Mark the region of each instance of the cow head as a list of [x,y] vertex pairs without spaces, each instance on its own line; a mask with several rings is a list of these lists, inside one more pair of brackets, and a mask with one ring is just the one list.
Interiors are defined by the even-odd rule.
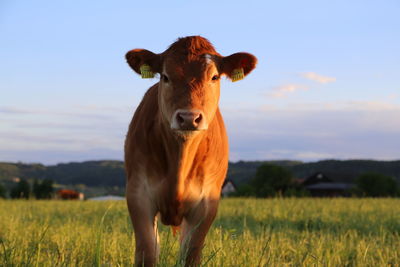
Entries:
[[254,69],[258,60],[252,55],[248,53],[236,53],[226,57],[221,56],[214,48],[208,40],[199,36],[189,36],[191,37],[180,38],[161,54],[156,54],[147,50],[141,49],[136,49],[129,51],[126,55],[127,62],[136,73],[141,73],[140,69],[143,65],[147,65],[152,72],[159,74],[160,80],[158,84],[158,99],[159,109],[164,121],[176,133],[182,135],[192,135],[197,132],[207,129],[217,111],[220,94],[220,78],[224,75],[233,80],[237,79],[237,72],[244,77]]

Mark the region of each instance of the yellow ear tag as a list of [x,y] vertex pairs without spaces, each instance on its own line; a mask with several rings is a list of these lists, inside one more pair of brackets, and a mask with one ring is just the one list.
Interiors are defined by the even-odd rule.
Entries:
[[141,76],[143,79],[148,78],[154,78],[154,73],[152,71],[150,66],[146,64],[142,64],[140,68]]
[[231,79],[233,83],[234,82],[238,81],[242,79],[244,79],[244,72],[243,68],[237,68],[239,69],[234,69],[231,75]]

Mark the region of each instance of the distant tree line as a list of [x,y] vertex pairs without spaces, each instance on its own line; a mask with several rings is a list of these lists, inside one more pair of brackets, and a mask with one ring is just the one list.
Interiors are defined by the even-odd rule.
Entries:
[[[258,197],[295,196],[299,197],[311,195],[306,189],[294,179],[292,163],[282,166],[277,165],[270,163],[256,164],[244,163],[234,163],[235,167],[230,169],[231,175],[239,174],[252,173],[246,169],[237,169],[243,165],[250,164],[254,170],[251,175],[252,179],[248,179],[239,186],[233,196],[247,196]],[[50,172],[41,178],[49,177],[52,172],[55,177],[59,177],[61,173],[64,173],[66,182],[66,173],[69,173],[75,179],[68,180],[72,184],[81,183],[81,178],[88,174],[90,169],[95,169],[98,171],[92,171],[90,179],[97,182],[98,175],[106,173],[106,177],[116,177],[120,180],[123,174],[123,170],[121,162],[107,161],[100,162],[88,162],[80,164],[75,163],[67,164],[62,164],[52,167],[45,167],[41,165],[7,164],[0,164],[3,169],[2,175],[7,177],[18,174],[14,172],[18,170],[25,173],[26,177],[34,177],[44,174],[46,170]],[[391,197],[400,196],[400,191],[399,186],[395,179],[391,175],[369,172],[371,171],[354,176],[358,178],[350,180],[356,185],[349,193],[354,196],[367,197]],[[6,188],[0,183],[0,198],[5,198],[8,196],[12,198],[27,198],[48,199],[52,197],[54,192],[52,179],[34,180],[31,186],[26,179],[22,179],[7,192]],[[326,164],[335,165],[338,169],[342,169],[339,161],[324,161],[324,162],[312,164],[313,169],[319,169],[318,164]],[[379,162],[371,162],[371,168],[380,164],[392,166],[393,173],[395,173],[398,162],[381,163]],[[347,169],[350,170],[353,165],[360,162],[344,162]],[[341,179],[340,175],[337,176]],[[298,176],[300,172],[296,174]]]
[[[53,184],[53,180],[49,179],[45,179],[40,181],[35,179],[32,186],[29,183],[26,179],[22,179],[14,185],[10,190],[9,194],[10,198],[15,199],[27,199],[31,198],[42,199],[49,199],[53,197],[54,189]],[[5,187],[0,184],[0,198],[6,198],[7,193]]]
[[4,186],[0,183],[0,198],[6,198],[6,190]]
[[[116,186],[121,187],[125,187],[125,180],[124,163],[121,161],[88,161],[84,162],[64,163],[51,166],[47,166],[40,164],[8,163],[0,162],[0,183],[4,182],[4,186],[13,177],[19,177],[23,179],[52,179],[58,184],[70,185],[79,184],[83,184],[89,187],[111,187]],[[288,161],[283,160],[279,161],[248,161],[230,162],[229,165],[227,178],[231,180],[236,184],[246,184],[254,177],[258,167],[265,163],[281,166],[290,170],[294,177],[307,177],[313,174],[317,170],[330,176],[335,177],[337,182],[346,183],[355,183],[355,179],[361,175],[371,172],[375,172],[400,179],[400,160],[394,161],[353,160],[326,160],[315,162],[310,162]]]
[[393,177],[377,173],[370,172],[372,173],[367,173],[362,175],[357,178],[356,183],[356,187],[354,193],[359,196],[374,197],[391,197],[400,196],[400,188],[397,182]]
[[[249,182],[238,187],[236,192],[231,195],[234,196],[257,197],[261,198],[266,197],[288,196],[286,197],[296,196],[294,197],[310,196],[310,193],[300,184],[296,182],[293,175],[289,169],[281,166],[274,165],[269,163],[266,163],[259,166],[253,179]],[[352,196],[365,197],[393,197],[400,196],[400,187],[393,177],[377,173],[370,172],[360,175],[355,181],[355,187],[349,192]]]

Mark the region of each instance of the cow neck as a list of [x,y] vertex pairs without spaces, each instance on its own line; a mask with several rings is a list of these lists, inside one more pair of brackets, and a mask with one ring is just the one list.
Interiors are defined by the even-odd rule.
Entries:
[[[168,164],[167,179],[172,183],[176,184],[177,193],[182,192],[185,185],[186,178],[190,175],[190,172],[194,169],[197,164],[195,160],[197,155],[199,152],[199,148],[202,141],[208,130],[197,133],[196,135],[192,137],[187,139],[179,138],[174,134],[170,128],[169,124],[164,121],[160,123],[162,131],[161,132],[162,144],[166,153],[167,153],[169,159]],[[160,115],[159,118],[163,118]]]
[[171,159],[168,163],[175,167],[170,169],[171,174],[178,172],[186,176],[188,171],[186,167],[190,167],[194,161],[196,155],[198,151],[199,146],[205,134],[205,131],[199,132],[195,136],[185,139],[177,136],[173,133],[168,124],[163,123],[163,138],[162,142],[166,151]]

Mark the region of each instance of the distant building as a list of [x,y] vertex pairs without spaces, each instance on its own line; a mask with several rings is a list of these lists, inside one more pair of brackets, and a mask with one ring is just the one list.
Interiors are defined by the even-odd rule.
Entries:
[[303,181],[302,182],[303,187],[310,192],[311,196],[318,197],[331,197],[350,196],[350,191],[354,186],[354,184],[346,183],[338,183],[329,178],[321,172],[317,172]]
[[73,190],[65,189],[61,189],[56,192],[56,197],[57,199],[68,200],[84,200],[84,194],[80,192]]
[[235,184],[234,184],[232,180],[228,179],[227,178],[224,182],[223,187],[222,185],[221,195],[225,197],[232,193],[236,192],[237,188]]

